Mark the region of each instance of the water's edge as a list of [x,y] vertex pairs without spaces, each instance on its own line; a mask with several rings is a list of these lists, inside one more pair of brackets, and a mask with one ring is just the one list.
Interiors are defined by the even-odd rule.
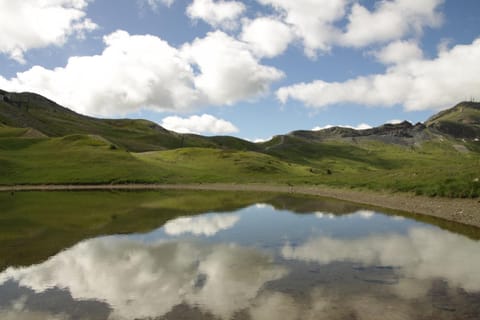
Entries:
[[323,197],[336,199],[379,208],[383,208],[418,215],[431,216],[442,219],[475,227],[480,229],[480,199],[445,198],[418,196],[406,193],[394,193],[352,190],[348,189],[332,188],[321,186],[290,186],[255,184],[109,184],[89,185],[84,185],[22,185],[0,186],[0,191],[6,192],[25,191],[50,191],[111,190],[163,190],[167,189],[178,190],[200,190],[223,191],[251,191],[285,193],[313,195]]

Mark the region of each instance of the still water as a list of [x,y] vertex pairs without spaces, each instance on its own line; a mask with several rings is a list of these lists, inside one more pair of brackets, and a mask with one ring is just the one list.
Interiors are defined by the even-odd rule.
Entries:
[[[50,234],[59,228],[54,222],[32,226],[24,237],[8,235],[0,239],[9,247],[1,251],[5,257],[0,275],[0,319],[310,319],[480,319],[480,246],[478,230],[470,229],[462,235],[456,232],[456,226],[416,221],[403,215],[382,212],[336,201],[285,195],[252,195],[248,197],[224,193],[218,201],[208,202],[212,209],[198,198],[213,195],[198,193],[150,193],[146,196],[142,193],[114,194],[117,215],[109,214],[110,220],[91,222],[69,221],[74,231],[84,227],[86,235],[95,235],[73,242],[66,234],[54,239],[53,250],[51,240],[42,242],[47,233],[33,230],[42,228]],[[64,215],[96,215],[88,210],[108,211],[110,195],[100,194],[98,207],[80,203],[83,197],[92,199],[92,194],[68,194],[68,197],[78,197],[75,209],[50,203],[50,211],[65,209]],[[23,212],[20,208],[25,201],[30,213],[46,194],[26,195],[14,204],[5,205],[0,221],[22,229],[11,221]],[[139,231],[123,234],[114,234],[116,229],[111,226],[126,223],[138,212],[138,219],[146,219],[146,209],[149,217],[166,215],[165,219],[156,220],[158,225],[147,232],[142,224]],[[57,251],[51,256],[37,255],[33,264],[26,264],[15,255],[23,250],[41,252]],[[118,200],[131,197],[139,199],[132,208],[118,207]],[[175,204],[187,206],[183,208],[174,208]],[[64,248],[60,239],[66,239]]]

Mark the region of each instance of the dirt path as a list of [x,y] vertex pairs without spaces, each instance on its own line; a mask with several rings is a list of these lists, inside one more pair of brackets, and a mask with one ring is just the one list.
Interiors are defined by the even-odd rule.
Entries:
[[254,191],[277,192],[305,194],[333,198],[363,204],[436,217],[473,226],[480,228],[480,199],[465,199],[433,198],[413,195],[402,193],[385,193],[366,191],[361,191],[323,187],[295,186],[284,186],[249,184],[245,185],[239,184],[176,184],[172,185],[164,184],[127,184],[123,185],[38,185],[0,186],[0,191],[31,191],[35,190],[42,191],[67,190],[108,190],[112,189],[123,190],[157,190],[166,189],[199,190],[240,191]]

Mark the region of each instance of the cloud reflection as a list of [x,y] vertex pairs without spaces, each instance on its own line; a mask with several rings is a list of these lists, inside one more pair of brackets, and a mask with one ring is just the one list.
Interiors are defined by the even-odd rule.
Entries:
[[216,214],[211,216],[191,217],[181,217],[167,222],[164,226],[165,232],[169,235],[175,236],[190,233],[197,236],[201,235],[208,236],[212,236],[220,231],[232,228],[241,218],[237,215]]
[[261,287],[267,282],[282,277],[286,272],[284,268],[274,265],[271,257],[254,249],[225,244],[209,245],[190,242],[165,242],[147,245],[128,239],[117,239],[109,237],[84,241],[39,265],[23,268],[9,268],[0,275],[0,284],[12,279],[37,292],[41,292],[53,287],[67,289],[76,300],[98,300],[106,302],[113,307],[112,319],[127,319],[162,316],[181,303],[196,305],[217,316],[226,319],[231,317],[235,311],[247,308]]
[[461,236],[434,229],[417,228],[411,230],[405,235],[384,235],[372,236],[356,239],[337,239],[330,237],[321,237],[312,239],[297,247],[286,245],[282,248],[282,254],[284,258],[328,264],[337,261],[344,261],[361,263],[365,265],[378,265],[400,267],[399,271],[405,276],[423,280],[441,278],[448,280],[450,284],[461,287],[468,291],[480,291],[480,243]]
[[59,320],[65,320],[69,319],[67,315],[63,314],[52,314],[42,311],[31,311],[24,307],[27,299],[26,295],[19,298],[11,302],[8,308],[0,309],[0,319],[5,320]]
[[[352,217],[356,217],[367,220],[370,219],[375,216],[376,212],[369,210],[360,210],[353,212],[346,215],[345,216],[350,218]],[[318,211],[314,212],[314,214],[317,218],[322,219],[326,219],[324,218],[330,219],[334,219],[339,218],[342,216],[329,212]]]

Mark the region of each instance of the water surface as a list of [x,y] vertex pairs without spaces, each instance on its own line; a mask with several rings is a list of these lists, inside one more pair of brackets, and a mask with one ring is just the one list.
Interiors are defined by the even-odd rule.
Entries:
[[[0,319],[315,319],[480,319],[480,246],[477,229],[458,229],[456,225],[434,224],[413,220],[407,216],[374,210],[343,202],[287,195],[243,193],[173,192],[131,193],[26,193],[13,196],[1,194],[3,210],[0,221],[14,230],[26,231],[25,235],[6,232],[2,237],[3,270],[0,274]],[[33,263],[23,256],[37,251]],[[76,233],[67,237],[69,224]],[[51,202],[53,196],[58,197],[58,206]]]

